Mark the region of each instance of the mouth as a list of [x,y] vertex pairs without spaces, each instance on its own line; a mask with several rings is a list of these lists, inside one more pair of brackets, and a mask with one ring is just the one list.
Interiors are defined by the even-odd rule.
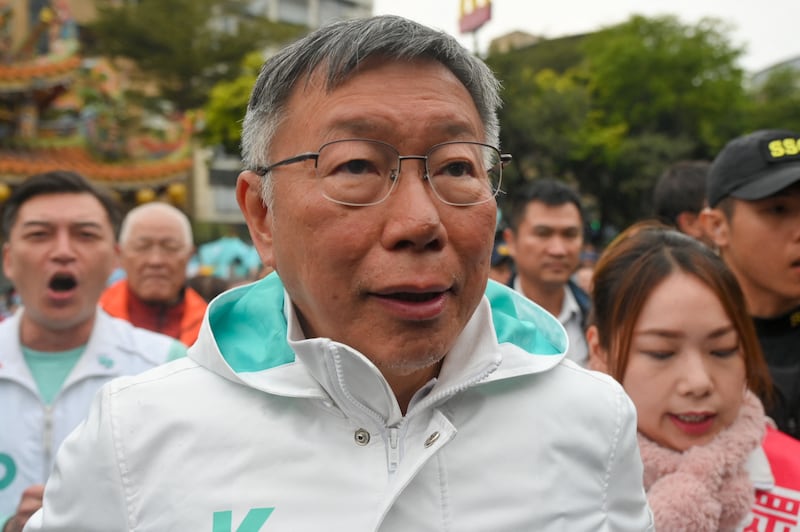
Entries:
[[702,436],[709,432],[713,428],[717,414],[705,412],[699,413],[690,412],[692,413],[672,414],[668,415],[677,428],[688,435],[693,436]]
[[699,423],[705,421],[714,416],[711,414],[674,414],[675,417],[681,421],[687,423]]
[[386,299],[391,299],[404,302],[413,303],[423,303],[431,301],[441,296],[445,292],[426,292],[422,293],[402,292],[393,292],[395,293],[379,294],[378,297]]
[[51,277],[48,286],[53,292],[62,293],[70,291],[76,288],[78,284],[77,281],[73,275],[64,273],[57,273]]
[[400,289],[396,291],[388,291],[373,294],[382,305],[383,309],[396,319],[415,321],[422,321],[431,320],[441,316],[445,310],[448,297],[453,291],[449,289],[434,289],[421,291]]

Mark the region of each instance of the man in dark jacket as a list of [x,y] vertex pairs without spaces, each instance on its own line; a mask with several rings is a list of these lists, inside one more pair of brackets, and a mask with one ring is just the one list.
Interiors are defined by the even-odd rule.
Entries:
[[775,388],[775,399],[765,401],[766,410],[781,430],[800,439],[800,133],[786,130],[761,130],[731,140],[716,157],[709,172],[707,192],[709,207],[703,214],[706,233],[712,238],[722,258],[737,277],[746,298],[749,313],[753,318]]

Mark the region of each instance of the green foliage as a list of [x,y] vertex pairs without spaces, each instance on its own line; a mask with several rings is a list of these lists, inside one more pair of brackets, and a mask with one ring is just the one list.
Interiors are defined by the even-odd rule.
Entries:
[[503,80],[515,85],[516,78],[515,74],[525,75],[521,73],[520,66],[537,71],[547,69],[552,70],[561,74],[573,67],[583,59],[581,44],[586,35],[577,35],[548,40],[542,40],[531,46],[512,50],[506,53],[491,53],[487,61],[496,71],[504,73]]
[[98,18],[90,27],[96,53],[132,59],[148,80],[157,83],[162,96],[182,110],[198,108],[204,103],[212,86],[219,81],[236,75],[237,66],[248,52],[273,43],[282,43],[297,37],[306,28],[274,22],[246,11],[247,2],[240,0],[141,0],[118,5],[107,2],[98,5]]
[[584,43],[585,67],[590,74],[590,81],[596,107],[604,109],[612,121],[623,121],[629,124],[631,135],[651,131],[667,135],[688,136],[697,140],[699,151],[715,150],[730,134],[724,131],[721,138],[705,138],[710,132],[704,125],[710,122],[722,128],[731,123],[732,114],[739,120],[732,129],[739,130],[743,116],[743,71],[735,65],[742,52],[730,45],[727,35],[729,28],[716,19],[704,19],[694,26],[683,25],[676,18],[669,16],[650,19],[634,15],[627,23],[590,35]]
[[[726,141],[742,132],[751,113],[743,86],[743,71],[736,65],[742,51],[730,44],[728,27],[716,19],[705,19],[694,25],[684,25],[672,16],[647,19],[636,15],[626,22],[588,35],[542,42],[522,50],[486,59],[504,83],[501,139],[503,147],[516,157],[508,171],[507,193],[512,196],[517,183],[545,174],[576,183],[589,204],[596,204],[601,222],[621,227],[650,214],[650,193],[659,174],[674,161],[687,158],[712,158]],[[552,48],[565,47],[560,54]],[[540,48],[549,41],[548,49]]]
[[800,72],[797,68],[783,67],[771,72],[763,83],[751,90],[750,130],[778,128],[800,131]]
[[501,118],[503,139],[502,143],[503,149],[515,155],[514,163],[507,173],[505,189],[510,189],[515,182],[539,176],[561,174],[568,166],[571,154],[576,148],[575,132],[585,121],[589,112],[589,93],[569,75],[560,76],[551,70],[543,70],[537,73],[526,67],[521,71],[520,84],[515,87],[507,86],[507,101],[515,101],[513,106],[506,105],[501,111]]
[[250,93],[256,81],[260,67],[264,59],[260,52],[252,52],[245,57],[241,67],[239,76],[229,81],[221,81],[212,88],[208,101],[205,107],[205,121],[204,138],[210,145],[222,145],[227,153],[238,153],[241,137],[241,123],[245,113]]

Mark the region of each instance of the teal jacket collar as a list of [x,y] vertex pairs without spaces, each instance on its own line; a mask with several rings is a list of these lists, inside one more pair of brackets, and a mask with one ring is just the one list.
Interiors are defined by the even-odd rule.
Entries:
[[[294,362],[296,356],[287,342],[287,323],[284,309],[285,295],[283,284],[277,274],[273,273],[260,281],[225,292],[211,303],[208,310],[208,320],[220,353],[234,372],[241,373],[261,371]],[[493,281],[489,281],[485,294],[492,308],[492,319],[499,343],[511,343],[533,355],[561,355],[567,350],[567,337],[560,323],[546,311],[513,290]]]

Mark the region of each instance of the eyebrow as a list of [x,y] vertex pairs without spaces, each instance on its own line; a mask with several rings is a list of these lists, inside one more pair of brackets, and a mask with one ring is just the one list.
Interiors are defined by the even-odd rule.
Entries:
[[[102,223],[91,221],[79,221],[75,222],[71,222],[67,225],[71,228],[84,228],[88,227],[102,229],[103,227]],[[52,227],[58,225],[56,222],[43,220],[28,220],[22,222],[21,227],[43,226],[48,227]]]
[[[635,335],[655,336],[673,339],[683,338],[684,334],[680,331],[655,328],[634,331]],[[705,337],[708,339],[714,339],[722,337],[728,334],[737,332],[734,326],[730,325],[731,326],[725,326],[712,330],[712,332]]]
[[568,231],[580,231],[583,229],[578,225],[562,225],[542,223],[537,224],[531,225],[533,229],[539,230],[543,229],[561,232]]
[[139,235],[131,239],[138,241],[142,241],[173,242],[181,242],[182,240],[181,238],[169,236],[161,238],[158,238],[150,236],[143,235]]
[[171,246],[182,249],[188,247],[186,242],[182,239],[171,237],[167,237],[159,239],[150,237],[141,236],[134,238],[129,238],[123,246],[140,246],[142,245],[149,246],[154,244],[160,246]]

